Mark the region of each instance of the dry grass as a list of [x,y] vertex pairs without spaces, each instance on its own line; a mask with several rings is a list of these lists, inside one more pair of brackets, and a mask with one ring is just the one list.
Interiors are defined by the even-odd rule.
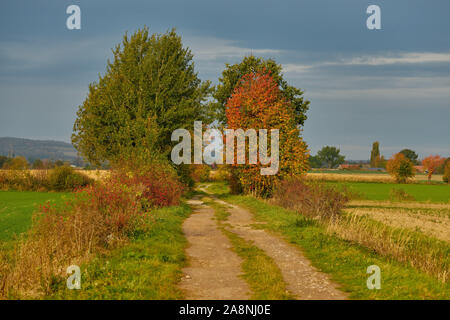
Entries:
[[[110,170],[91,170],[77,169],[76,172],[78,172],[92,179],[96,180],[100,180],[108,178],[110,175]],[[45,172],[48,170],[29,170],[30,173],[34,175],[39,175],[43,173],[41,172]]]
[[448,281],[450,270],[450,258],[448,255],[449,246],[448,242],[435,239],[416,232],[413,232],[404,228],[396,228],[379,222],[369,218],[366,216],[351,215],[332,220],[327,223],[327,232],[346,240],[358,243],[373,250],[379,254],[390,257],[398,261],[408,264],[433,276],[444,283]]
[[111,171],[109,170],[76,170],[78,171],[81,173],[82,173],[92,179],[97,180],[103,180],[108,178],[109,176],[110,178]]
[[390,175],[386,174],[347,174],[335,173],[337,174],[331,173],[307,173],[307,178],[312,180],[327,181],[335,181],[358,182],[376,182],[391,183],[395,183],[395,181]]
[[394,202],[390,201],[368,200],[352,200],[349,204],[350,207],[356,206],[363,207],[369,207],[392,208],[397,208],[428,209],[432,210],[437,209],[443,209],[450,213],[450,204],[440,203],[434,203],[412,202]]
[[417,231],[444,241],[450,242],[450,215],[448,210],[411,209],[403,208],[349,208],[344,211],[352,215],[363,216],[369,217],[384,224],[398,228],[405,228],[413,231]]
[[[372,182],[391,183],[395,183],[395,181],[389,174],[385,173],[376,173],[372,174],[368,173],[355,174],[337,173],[315,173],[307,172],[307,178],[312,180],[333,181],[358,182]],[[426,181],[427,177],[424,175],[416,175],[415,177],[408,180],[413,182]],[[437,181],[442,182],[443,175],[433,175],[431,181]]]
[[[92,179],[99,180],[107,178],[110,176],[110,170],[92,170],[76,169],[76,172],[80,173]],[[44,175],[45,175],[51,170],[38,170],[33,169],[29,170],[25,170],[25,172],[28,172],[34,176],[38,177]],[[4,172],[5,173],[11,172],[13,170],[8,170],[0,169],[0,173]]]

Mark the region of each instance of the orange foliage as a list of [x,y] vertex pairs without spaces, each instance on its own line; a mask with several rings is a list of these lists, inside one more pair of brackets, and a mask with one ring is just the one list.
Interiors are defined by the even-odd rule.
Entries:
[[422,164],[424,168],[428,171],[427,176],[428,176],[428,180],[431,180],[432,175],[436,169],[437,168],[443,164],[445,160],[445,158],[441,157],[438,155],[430,155],[422,160]]
[[246,165],[234,165],[234,170],[244,192],[266,197],[272,194],[273,186],[276,181],[286,176],[299,175],[306,172],[308,166],[307,162],[308,156],[307,147],[300,136],[300,131],[295,122],[295,111],[293,105],[283,97],[282,93],[271,75],[260,73],[250,73],[243,76],[226,105],[227,124],[229,129],[255,129],[258,133],[258,129],[268,129],[268,150],[270,150],[270,129],[279,129],[279,172],[273,176],[260,174],[261,163],[253,164],[248,164],[248,156]]
[[402,183],[406,182],[407,179],[413,177],[415,174],[415,170],[412,162],[408,159],[401,153],[397,153],[392,156],[388,161],[386,165],[387,171],[395,178],[397,182]]

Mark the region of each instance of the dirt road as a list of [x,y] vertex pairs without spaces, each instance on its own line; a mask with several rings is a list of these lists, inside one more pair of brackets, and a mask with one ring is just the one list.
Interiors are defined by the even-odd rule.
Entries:
[[[190,203],[194,210],[193,214],[184,222],[183,229],[190,245],[187,250],[189,265],[184,271],[185,275],[181,283],[181,287],[186,293],[186,299],[248,299],[252,294],[247,284],[242,278],[241,259],[232,251],[232,247],[228,239],[220,230],[214,218],[214,210],[197,199]],[[227,222],[229,231],[233,232],[248,241],[252,242],[274,260],[281,272],[286,283],[286,289],[299,300],[319,299],[329,300],[346,299],[346,294],[338,290],[336,285],[328,279],[327,275],[315,269],[298,248],[288,243],[280,237],[264,230],[251,228],[254,221],[252,214],[248,211],[238,206],[229,204],[212,196],[212,199],[227,207],[230,214]]]

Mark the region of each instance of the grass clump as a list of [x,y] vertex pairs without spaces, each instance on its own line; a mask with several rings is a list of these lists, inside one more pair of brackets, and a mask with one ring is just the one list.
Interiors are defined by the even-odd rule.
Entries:
[[411,195],[407,193],[404,189],[398,188],[392,188],[389,194],[390,196],[390,200],[395,201],[415,201],[415,198]]

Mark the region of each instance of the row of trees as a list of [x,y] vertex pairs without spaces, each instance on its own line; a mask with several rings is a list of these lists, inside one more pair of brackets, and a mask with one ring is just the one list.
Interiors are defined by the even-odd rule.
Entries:
[[[397,181],[401,183],[406,182],[407,179],[415,176],[416,170],[413,161],[409,158],[404,154],[404,153],[400,152],[394,155],[387,162],[387,170]],[[431,179],[433,174],[437,172],[438,169],[442,168],[444,175],[443,180],[448,183],[448,177],[450,174],[450,158],[444,158],[438,155],[431,155],[423,159],[421,163],[427,175],[429,182]]]
[[19,156],[12,158],[4,156],[0,156],[0,169],[13,170],[38,169],[51,169],[56,167],[67,166],[71,164],[66,161],[58,160],[54,161],[46,159],[43,160],[39,159],[34,160],[32,163],[29,163],[25,157]]
[[[371,154],[370,159],[370,164],[372,168],[386,168],[387,162],[387,161],[384,156],[380,154],[379,146],[380,146],[379,142],[375,141],[372,146]],[[407,149],[402,149],[399,153],[403,154],[403,155],[413,163],[413,165],[419,165],[420,163],[418,160],[418,155],[415,151],[405,148]]]
[[[176,129],[182,128],[193,131],[193,121],[214,122],[222,128],[280,129],[280,167],[281,175],[300,174],[306,170],[307,149],[300,136],[300,128],[306,119],[309,102],[303,98],[303,91],[290,85],[283,79],[281,66],[271,59],[266,60],[252,56],[246,57],[239,63],[232,65],[227,64],[217,86],[213,87],[209,81],[202,82],[195,71],[192,52],[182,45],[181,37],[173,30],[166,33],[150,35],[148,29],[144,28],[130,36],[125,35],[122,42],[113,51],[115,59],[107,65],[106,73],[90,85],[87,98],[79,108],[72,138],[73,145],[90,163],[99,164],[106,161],[113,164],[124,158],[133,158],[135,154],[148,154],[151,161],[163,161],[173,166],[184,183],[191,184],[190,169],[185,165],[174,165],[169,161],[170,153],[175,143],[171,141],[171,134]],[[260,177],[251,173],[262,164],[251,165],[247,164],[241,168],[233,168],[233,174],[239,187],[252,186],[248,191],[264,195],[270,193],[272,181],[257,181]]]

